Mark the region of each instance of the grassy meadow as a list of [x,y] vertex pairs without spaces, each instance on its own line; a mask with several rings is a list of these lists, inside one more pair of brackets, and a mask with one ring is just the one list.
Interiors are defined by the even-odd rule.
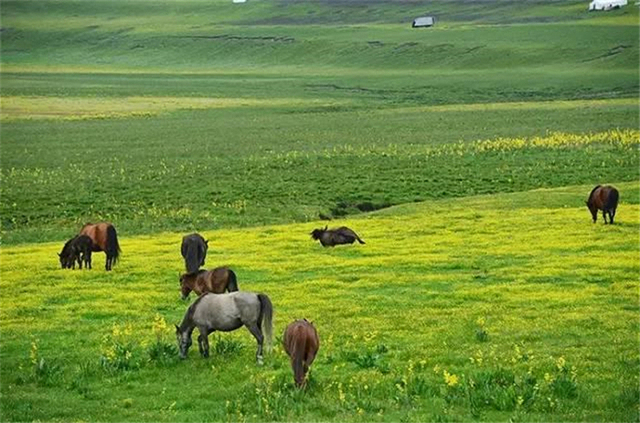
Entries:
[[[640,221],[639,39],[638,8],[632,5],[605,13],[586,13],[587,2],[509,1],[250,0],[240,5],[224,0],[91,0],[0,0],[0,421],[640,421],[639,239]],[[179,300],[178,275],[184,266],[179,253],[181,235],[196,230],[210,239],[207,266],[229,265],[237,272],[240,289],[268,293],[275,306],[275,346],[261,368],[254,363],[255,343],[247,330],[211,336],[212,358],[203,361],[193,347],[186,362],[178,359],[173,330],[190,303]],[[112,272],[104,272],[104,254],[94,253],[93,270],[60,270],[56,254],[84,222],[110,220],[118,230],[123,256]],[[322,342],[306,391],[297,391],[279,337],[290,320],[305,317],[315,322]],[[594,184],[613,183],[622,193],[616,225],[593,224],[584,202]],[[324,249],[308,237],[311,229],[326,225],[353,227],[368,244]],[[437,16],[435,28],[411,30],[411,19],[427,14]]]
[[322,342],[307,391],[296,392],[287,359],[277,340],[263,367],[255,366],[255,341],[245,329],[221,336],[211,335],[213,357],[204,361],[193,346],[187,361],[178,360],[172,328],[183,316],[186,303],[180,300],[177,271],[182,265],[178,250],[180,235],[174,233],[122,238],[123,259],[111,273],[98,270],[104,257],[95,253],[93,271],[60,271],[52,259],[60,244],[46,243],[4,248],[0,299],[3,305],[3,419],[13,421],[53,420],[58,421],[282,421],[509,421],[632,421],[638,417],[638,378],[637,249],[640,207],[636,183],[618,183],[625,194],[616,225],[593,224],[581,198],[589,186],[444,200],[401,206],[342,221],[362,234],[367,245],[326,249],[309,240],[308,234],[318,223],[309,223],[202,232],[211,240],[207,264],[228,264],[238,272],[240,289],[267,292],[276,307],[275,333],[278,339],[288,322],[304,316],[316,323]]

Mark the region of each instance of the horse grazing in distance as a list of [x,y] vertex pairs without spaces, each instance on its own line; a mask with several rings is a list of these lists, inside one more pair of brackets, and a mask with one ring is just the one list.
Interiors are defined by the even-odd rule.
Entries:
[[262,364],[263,360],[262,351],[265,338],[267,342],[267,350],[269,350],[272,340],[273,318],[273,305],[267,295],[248,292],[235,292],[226,294],[205,294],[201,296],[188,308],[180,325],[176,325],[176,334],[180,357],[184,360],[192,343],[191,337],[193,330],[197,327],[200,333],[198,337],[198,343],[201,356],[205,358],[209,356],[209,350],[208,335],[215,331],[233,331],[244,325],[256,339],[258,345],[256,356],[258,364]]
[[297,320],[288,325],[285,331],[283,340],[285,351],[289,355],[294,375],[294,379],[297,387],[301,388],[306,385],[306,375],[316,356],[319,346],[319,340],[317,332],[313,324],[304,319]]
[[204,265],[208,247],[208,241],[204,239],[199,233],[193,233],[183,237],[181,247],[181,253],[185,261],[185,265],[187,273],[195,273]]
[[106,255],[106,260],[105,269],[109,272],[119,257],[121,252],[115,227],[111,223],[102,222],[94,224],[89,223],[84,225],[80,231],[79,235],[86,235],[92,240],[92,251],[104,251]]
[[180,276],[181,291],[183,300],[187,299],[190,292],[193,291],[198,295],[205,293],[223,294],[225,291],[232,292],[238,291],[237,277],[234,271],[226,267],[219,267],[212,270],[201,270],[196,273],[187,273]]
[[328,225],[323,229],[316,229],[311,232],[311,237],[315,240],[319,240],[323,247],[332,247],[341,244],[352,244],[357,240],[361,245],[366,243],[352,230],[344,226],[336,229],[328,229]]
[[70,268],[75,269],[75,264],[77,260],[80,269],[82,269],[84,263],[86,269],[91,269],[91,257],[93,245],[91,238],[85,235],[78,235],[66,242],[61,252],[58,254],[60,262],[62,268]]
[[607,213],[609,216],[609,223],[613,225],[619,198],[619,193],[616,188],[608,185],[603,186],[597,185],[591,192],[586,202],[586,203],[592,215],[593,223],[596,223],[598,210],[602,210],[604,223],[607,224]]

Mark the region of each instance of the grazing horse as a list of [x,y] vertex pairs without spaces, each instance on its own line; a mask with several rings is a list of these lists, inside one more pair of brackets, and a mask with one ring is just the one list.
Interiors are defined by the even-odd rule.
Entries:
[[258,364],[262,364],[263,360],[262,352],[263,348],[263,342],[266,338],[268,351],[271,344],[273,324],[273,306],[268,296],[264,294],[259,294],[241,291],[224,294],[214,294],[208,293],[201,296],[188,308],[180,325],[176,325],[176,334],[180,357],[185,359],[192,342],[191,337],[193,330],[197,327],[199,331],[198,342],[200,354],[205,358],[209,356],[209,348],[208,335],[215,331],[233,331],[245,325],[256,339],[258,345],[256,356]]
[[121,251],[119,245],[116,231],[114,227],[111,223],[103,222],[92,224],[89,223],[83,226],[79,234],[80,235],[87,235],[92,241],[92,251],[104,251],[106,255],[106,261],[105,268],[107,271],[111,271],[113,265],[119,257]]
[[294,374],[294,378],[295,382],[298,387],[304,387],[306,383],[306,375],[316,356],[319,346],[319,340],[317,332],[313,324],[304,319],[302,320],[297,320],[288,325],[285,331],[283,341],[285,350],[291,360],[291,364]]
[[208,241],[203,238],[200,234],[194,233],[189,235],[184,236],[182,240],[181,253],[185,261],[185,265],[187,273],[195,273],[204,265],[208,247]]
[[188,273],[181,275],[180,279],[182,298],[184,301],[192,290],[198,295],[205,293],[211,293],[220,294],[226,291],[231,292],[238,291],[237,277],[234,271],[226,267],[219,267],[212,270],[201,270],[196,273]]
[[323,229],[316,229],[311,232],[311,237],[315,240],[319,240],[324,247],[332,247],[339,244],[352,244],[357,240],[361,245],[366,243],[352,230],[344,226],[336,229],[328,229],[328,225]]
[[75,269],[75,263],[77,260],[80,270],[83,266],[83,262],[85,264],[85,268],[90,269],[91,265],[92,243],[91,238],[85,235],[79,235],[66,242],[61,252],[58,254],[62,268],[70,268]]
[[591,192],[586,203],[592,215],[593,223],[596,223],[598,210],[602,210],[604,223],[607,224],[607,213],[609,216],[609,223],[613,225],[619,198],[619,194],[617,189],[608,185],[603,186],[597,185]]

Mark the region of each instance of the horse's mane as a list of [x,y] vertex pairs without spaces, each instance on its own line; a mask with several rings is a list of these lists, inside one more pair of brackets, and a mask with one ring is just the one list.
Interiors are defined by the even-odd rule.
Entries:
[[69,255],[72,251],[71,248],[72,244],[76,239],[78,237],[73,237],[66,242],[60,254],[61,254],[61,256]]
[[594,193],[597,189],[601,187],[601,185],[596,185],[592,190],[590,193],[587,201],[590,201]]
[[188,308],[183,320],[181,324],[181,329],[185,324],[186,323],[191,322],[193,321],[193,317],[195,313],[196,308],[199,303],[207,294],[207,293],[204,294],[199,296],[189,308]]

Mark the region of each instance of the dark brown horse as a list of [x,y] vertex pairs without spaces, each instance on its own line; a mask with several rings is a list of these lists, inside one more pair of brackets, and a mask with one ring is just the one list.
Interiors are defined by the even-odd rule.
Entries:
[[592,215],[593,223],[596,223],[598,210],[602,210],[604,223],[607,224],[607,213],[609,216],[609,223],[613,224],[619,197],[618,189],[608,185],[603,186],[597,185],[591,192],[586,203]]
[[211,270],[201,270],[196,273],[188,273],[181,275],[180,279],[182,299],[185,300],[192,290],[198,295],[205,293],[211,293],[220,294],[226,291],[231,292],[238,291],[238,287],[236,275],[232,270],[226,267],[221,267]]
[[208,247],[208,241],[203,238],[200,234],[195,233],[188,235],[183,237],[181,247],[181,253],[185,261],[185,265],[187,273],[195,273],[204,265]]
[[352,244],[357,240],[361,245],[366,243],[352,230],[344,226],[336,229],[328,229],[328,225],[323,229],[316,229],[311,232],[311,237],[315,240],[319,240],[324,247],[332,247],[341,244]]
[[62,268],[70,268],[75,269],[75,264],[77,260],[80,269],[82,269],[84,263],[87,269],[91,269],[91,256],[93,244],[91,238],[85,235],[81,235],[73,238],[68,241],[65,244],[60,254],[58,254]]
[[104,251],[106,255],[106,260],[105,269],[109,272],[119,257],[121,251],[119,245],[116,231],[114,227],[111,223],[103,222],[93,224],[85,224],[80,231],[79,235],[87,235],[92,241],[92,251]]
[[297,320],[288,325],[285,331],[283,341],[285,350],[289,356],[294,374],[294,379],[297,386],[302,388],[306,383],[306,375],[316,356],[319,346],[319,340],[317,332],[313,324],[304,319]]

